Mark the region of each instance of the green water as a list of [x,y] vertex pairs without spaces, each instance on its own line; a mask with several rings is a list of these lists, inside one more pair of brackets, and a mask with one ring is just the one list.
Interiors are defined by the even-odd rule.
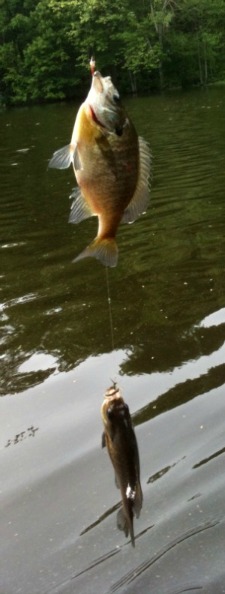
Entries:
[[[47,170],[48,161],[54,151],[69,142],[77,106],[65,104],[1,111],[0,170],[0,385],[1,446],[3,481],[2,495],[4,512],[1,584],[4,594],[58,592],[92,592],[92,578],[99,594],[113,590],[144,593],[159,594],[202,590],[208,593],[223,593],[222,529],[225,510],[223,499],[225,343],[225,90],[213,90],[127,100],[127,108],[139,133],[150,143],[152,154],[152,178],[151,201],[148,212],[132,225],[121,225],[118,231],[119,260],[117,268],[109,270],[109,275],[114,341],[112,345],[105,269],[97,261],[87,260],[73,265],[72,260],[96,235],[97,219],[87,220],[76,226],[68,224],[71,191],[75,184],[73,171]],[[109,461],[100,448],[101,421],[99,411],[103,395],[112,380],[117,380],[134,417],[140,451],[144,497],[143,513],[135,525],[135,534],[140,534],[133,554],[122,533],[116,531],[114,505],[119,501]],[[137,584],[131,577],[131,571],[137,572]],[[94,524],[85,537],[81,533]],[[211,570],[205,568],[210,556]]]
[[[150,143],[153,155],[153,185],[149,210],[134,226],[120,226],[118,237],[120,256],[118,268],[110,272],[110,281],[115,339],[115,347],[133,350],[126,364],[126,372],[133,373],[160,371],[180,364],[190,357],[195,357],[208,349],[207,337],[197,339],[187,333],[207,315],[224,306],[224,208],[225,175],[224,171],[225,127],[223,112],[224,102],[223,91],[162,98],[147,98],[128,102],[128,109],[139,131]],[[108,352],[111,348],[106,289],[105,272],[100,264],[89,261],[75,266],[71,261],[96,233],[97,220],[86,221],[78,226],[67,225],[70,203],[68,197],[74,185],[73,170],[64,172],[47,171],[48,158],[56,148],[67,142],[73,125],[74,106],[62,105],[11,111],[2,114],[3,142],[1,149],[1,209],[0,213],[1,247],[2,357],[1,394],[14,393],[43,379],[34,371],[25,376],[17,370],[20,365],[37,352],[49,353],[56,357],[58,369],[70,369],[88,356]]]

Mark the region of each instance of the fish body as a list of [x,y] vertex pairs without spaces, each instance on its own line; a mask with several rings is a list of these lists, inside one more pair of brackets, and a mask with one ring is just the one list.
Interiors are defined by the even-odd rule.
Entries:
[[124,401],[120,394],[119,390],[114,386],[107,390],[101,409],[101,413],[104,426],[104,431],[102,441],[102,447],[106,446],[115,471],[115,476],[116,484],[119,488],[121,492],[122,502],[122,508],[118,511],[117,524],[119,528],[124,530],[126,537],[130,534],[132,545],[135,546],[133,523],[134,514],[138,518],[142,507],[143,496],[140,481],[140,469],[138,448],[136,439],[128,406]]
[[73,200],[69,222],[77,223],[91,216],[97,216],[99,224],[96,238],[74,261],[90,256],[97,258],[106,266],[113,266],[117,265],[118,250],[115,238],[119,222],[132,222],[146,209],[149,199],[149,192],[148,183],[150,168],[150,154],[148,146],[143,139],[138,138],[135,128],[128,116],[120,101],[119,93],[113,84],[110,77],[102,77],[99,72],[94,72],[91,88],[86,99],[79,108],[75,122],[71,141],[69,145],[55,152],[48,166],[63,169],[72,164],[78,186],[72,194]]

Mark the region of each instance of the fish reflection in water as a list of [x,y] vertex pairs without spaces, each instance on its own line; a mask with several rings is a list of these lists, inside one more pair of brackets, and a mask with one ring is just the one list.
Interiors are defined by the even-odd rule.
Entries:
[[134,513],[138,519],[142,506],[143,496],[140,481],[140,470],[138,446],[128,406],[124,401],[118,388],[114,385],[106,391],[101,409],[101,413],[104,426],[104,430],[102,438],[102,447],[107,447],[109,455],[115,471],[115,479],[117,487],[120,489],[122,498],[122,506],[118,512],[117,517],[117,525],[119,529],[123,530],[126,536],[130,534],[132,545],[135,546],[133,523]]

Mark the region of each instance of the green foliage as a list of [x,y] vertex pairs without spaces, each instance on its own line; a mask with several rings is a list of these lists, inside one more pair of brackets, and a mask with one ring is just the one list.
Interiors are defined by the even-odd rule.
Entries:
[[184,86],[196,84],[203,85],[224,77],[225,71],[225,40],[224,36],[225,20],[225,4],[224,0],[168,0],[119,0],[115,3],[109,0],[49,0],[0,0],[0,96],[5,102],[13,104],[42,101],[57,100],[74,96],[79,93],[85,94],[90,80],[89,67],[89,58],[93,53],[97,58],[97,67],[105,73],[111,73],[124,92],[158,90],[175,85]]

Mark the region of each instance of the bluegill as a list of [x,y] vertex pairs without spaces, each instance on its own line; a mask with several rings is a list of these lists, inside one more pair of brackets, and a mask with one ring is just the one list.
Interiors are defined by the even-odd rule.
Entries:
[[116,485],[120,488],[122,499],[122,507],[119,511],[117,517],[117,524],[120,529],[124,530],[126,537],[130,534],[132,545],[135,546],[133,523],[134,513],[138,519],[142,506],[143,496],[140,481],[140,468],[138,446],[128,406],[124,401],[118,388],[114,385],[107,390],[104,399],[101,409],[101,413],[104,426],[104,430],[102,440],[102,447],[106,446],[115,471],[115,475]]
[[148,145],[143,139],[138,137],[136,131],[121,102],[119,94],[110,77],[104,77],[96,70],[93,75],[91,87],[86,99],[79,108],[76,118],[70,144],[55,152],[49,163],[49,167],[63,169],[72,164],[78,186],[72,194],[73,200],[69,222],[77,223],[89,217],[98,216],[98,233],[94,240],[74,261],[91,256],[100,260],[105,266],[116,266],[118,257],[118,249],[115,238],[119,222],[131,223],[146,210],[149,199],[150,153]]

